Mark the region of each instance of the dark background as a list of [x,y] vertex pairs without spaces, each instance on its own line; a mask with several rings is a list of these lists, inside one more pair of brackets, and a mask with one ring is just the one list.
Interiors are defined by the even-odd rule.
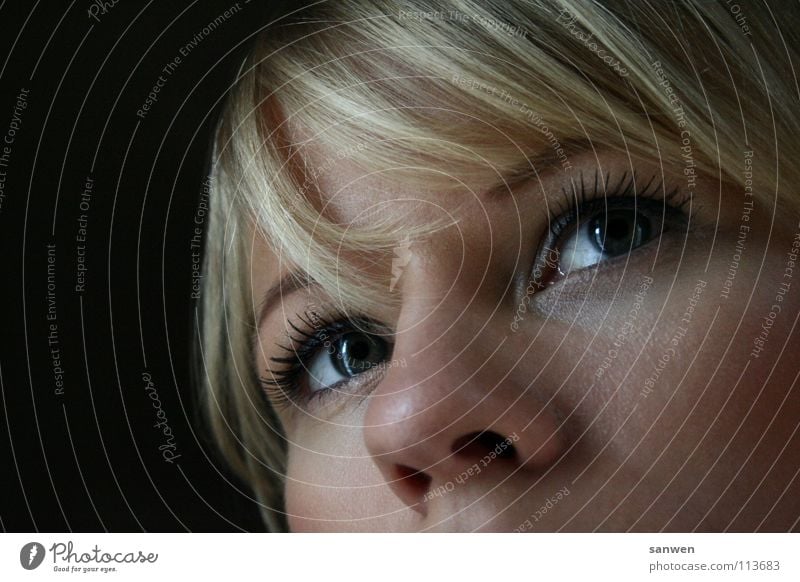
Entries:
[[[250,491],[228,473],[202,430],[191,372],[191,336],[197,302],[192,299],[191,240],[208,159],[211,128],[251,37],[274,15],[275,7],[257,0],[238,2],[239,10],[202,39],[184,58],[178,51],[235,2],[212,0],[189,2],[105,2],[54,2],[0,1],[0,151],[10,128],[20,90],[30,91],[11,148],[0,215],[0,247],[2,255],[2,346],[0,357],[0,531],[256,531],[262,528]],[[144,375],[149,373],[173,436],[175,460],[167,463],[159,448],[165,441]],[[79,215],[86,214],[85,288],[77,292]],[[167,80],[144,120],[136,115],[161,74]],[[53,313],[48,302],[48,244],[55,244],[54,261]],[[80,203],[87,177],[94,179],[88,211],[81,211]],[[58,355],[64,383],[62,394],[57,389],[53,355]],[[161,69],[178,56],[182,61],[168,77]],[[57,324],[57,344],[48,342],[49,324]],[[96,20],[87,12],[94,5]]]

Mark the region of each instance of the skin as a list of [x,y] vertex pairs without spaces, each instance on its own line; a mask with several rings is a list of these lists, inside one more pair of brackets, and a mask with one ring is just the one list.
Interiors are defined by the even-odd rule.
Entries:
[[[800,307],[800,283],[785,277],[788,252],[799,227],[795,221],[774,222],[771,204],[757,201],[748,221],[742,222],[742,189],[704,176],[697,183],[688,233],[675,230],[605,264],[573,272],[530,296],[516,330],[510,328],[525,292],[537,252],[548,230],[547,208],[559,199],[566,178],[560,167],[543,168],[539,178],[515,186],[512,192],[444,194],[407,188],[386,176],[365,176],[345,161],[320,178],[327,218],[357,227],[368,204],[383,204],[384,211],[408,213],[410,223],[456,211],[460,223],[414,243],[393,292],[401,298],[399,306],[371,316],[394,331],[393,366],[364,374],[351,385],[302,405],[276,406],[289,443],[285,499],[292,531],[784,531],[797,528],[800,515],[800,391],[797,387],[799,335],[793,329]],[[337,302],[318,288],[294,290],[269,306],[260,325],[254,359],[260,375],[278,367],[268,359],[287,355],[275,346],[285,338],[286,319]],[[253,237],[252,290],[257,299],[290,270],[261,238]],[[582,154],[572,159],[577,172],[660,174],[661,167],[602,152],[598,156]],[[792,282],[759,357],[751,357],[753,344],[784,280]],[[721,296],[741,224],[750,225],[745,252],[727,297]],[[391,279],[391,257],[345,257]],[[667,190],[686,184],[679,165],[665,166]],[[514,444],[510,454],[491,457],[492,448],[505,437]],[[645,386],[665,353],[670,358],[648,391]],[[497,440],[473,438],[486,430]]]

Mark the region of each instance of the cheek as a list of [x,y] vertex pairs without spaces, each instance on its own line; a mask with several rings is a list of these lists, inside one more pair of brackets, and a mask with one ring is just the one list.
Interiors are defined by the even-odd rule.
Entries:
[[337,418],[335,422],[306,422],[301,430],[291,431],[285,490],[285,500],[290,530],[297,532],[388,531],[404,531],[410,529],[411,513],[389,489],[363,443],[363,430],[359,424],[345,429],[340,424],[354,424],[352,419]]
[[[581,440],[573,457],[584,456],[598,478],[634,474],[665,483],[692,491],[702,479],[721,481],[723,490],[745,461],[766,470],[789,440],[797,423],[798,397],[789,391],[798,369],[797,359],[786,354],[796,353],[800,343],[788,335],[800,306],[798,293],[778,300],[786,259],[778,252],[769,253],[762,269],[758,260],[738,270],[735,289],[725,299],[722,293],[728,272],[728,260],[713,258],[706,270],[707,254],[686,252],[683,257],[667,249],[647,278],[654,253],[637,253],[624,269],[582,275],[564,285],[559,298],[540,301],[539,309],[555,315],[550,336],[558,345],[553,361],[558,372],[549,377],[568,378],[554,397],[573,437]],[[769,331],[770,348],[753,357],[754,342],[763,332],[763,325],[777,300],[782,310]],[[777,453],[747,460],[757,442]],[[735,237],[718,236],[718,246],[735,241]],[[773,371],[779,351],[787,351]],[[785,470],[795,471],[797,461]]]

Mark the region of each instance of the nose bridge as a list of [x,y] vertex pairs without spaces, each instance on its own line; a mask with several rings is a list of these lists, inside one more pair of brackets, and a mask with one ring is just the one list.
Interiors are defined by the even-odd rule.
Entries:
[[490,431],[502,437],[517,437],[541,416],[546,414],[543,401],[531,388],[532,378],[522,375],[515,365],[518,350],[511,347],[507,336],[496,332],[497,323],[487,320],[479,323],[473,320],[478,315],[473,312],[454,322],[444,314],[429,316],[425,323],[413,328],[396,341],[394,357],[405,363],[404,367],[391,367],[378,388],[371,395],[365,423],[368,440],[373,454],[412,458],[415,469],[429,469],[446,461],[465,437]]
[[393,359],[404,362],[405,366],[392,369],[383,382],[376,395],[402,399],[405,403],[394,412],[388,411],[381,414],[391,421],[407,419],[406,413],[414,409],[417,417],[430,408],[449,402],[451,408],[472,407],[486,397],[486,390],[463,389],[477,383],[487,388],[492,384],[492,374],[487,374],[486,364],[491,362],[493,367],[508,356],[501,351],[508,336],[497,322],[502,317],[501,296],[482,283],[489,275],[479,273],[475,266],[466,261],[456,269],[451,262],[440,263],[411,256],[406,263],[405,279],[402,283],[403,300],[397,323]]
[[501,340],[497,336],[499,331],[490,321],[501,309],[503,300],[507,300],[511,277],[510,273],[503,274],[505,267],[497,262],[491,238],[483,240],[483,229],[472,228],[476,236],[467,237],[463,230],[451,229],[436,234],[427,245],[402,247],[392,262],[392,282],[395,288],[402,293],[402,304],[396,324],[398,348],[416,358],[425,350],[436,348],[457,355],[464,350],[484,349],[482,345],[471,340],[481,335],[487,344]]
[[[494,338],[489,323],[482,326],[475,319],[475,312],[448,315],[449,310],[440,309],[427,315],[425,321],[412,325],[396,337],[393,358],[404,363],[403,367],[391,367],[378,389],[373,393],[374,405],[369,411],[375,415],[375,424],[413,422],[420,427],[429,422],[437,429],[445,428],[437,418],[441,417],[439,408],[446,408],[449,417],[462,417],[490,398],[498,380],[486,368],[495,368],[505,358],[501,351],[504,343],[503,338]],[[429,436],[426,429],[423,436]]]
[[403,299],[397,320],[393,359],[405,365],[390,367],[380,386],[373,392],[367,414],[367,426],[390,431],[413,424],[427,435],[432,427],[425,427],[445,408],[452,414],[462,415],[480,401],[479,391],[463,389],[472,383],[486,381],[472,364],[487,360],[492,353],[492,343],[502,343],[491,323],[492,299],[486,291],[481,291],[480,277],[476,280],[474,267],[447,261],[437,263],[436,258],[412,253],[405,262],[403,273],[397,283]]

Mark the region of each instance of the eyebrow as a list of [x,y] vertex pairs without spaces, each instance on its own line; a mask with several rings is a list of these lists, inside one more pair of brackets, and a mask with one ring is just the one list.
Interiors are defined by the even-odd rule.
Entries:
[[[550,172],[563,174],[569,170],[575,169],[571,161],[589,152],[600,154],[604,149],[602,145],[598,147],[588,138],[565,138],[559,142],[558,150],[548,146],[526,157],[526,160],[515,169],[509,172],[485,191],[485,195],[489,198],[496,198],[513,191],[518,186],[532,180],[539,180],[544,173]],[[562,151],[566,157],[566,163],[562,159],[558,151]],[[568,150],[570,155],[565,155]]]
[[308,289],[313,286],[318,286],[319,284],[304,272],[289,272],[273,285],[263,294],[258,311],[258,325],[256,329],[260,329],[261,325],[268,314],[277,303],[277,299],[281,297],[286,296],[300,289]]

